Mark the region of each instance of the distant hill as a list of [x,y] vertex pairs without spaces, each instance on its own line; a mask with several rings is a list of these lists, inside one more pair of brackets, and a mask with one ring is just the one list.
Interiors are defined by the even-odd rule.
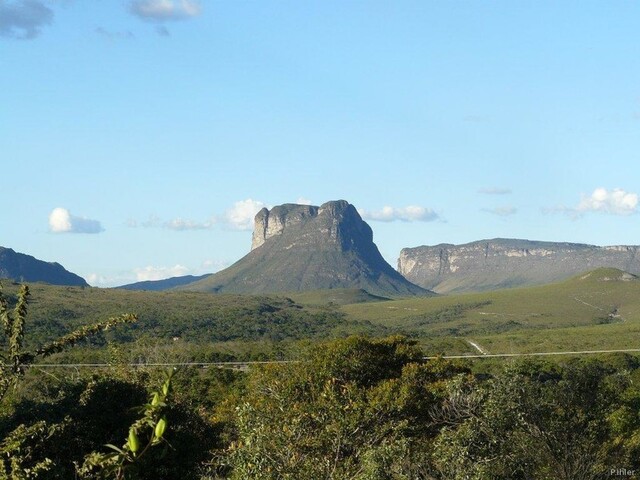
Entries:
[[371,295],[386,297],[391,296],[422,295],[430,293],[409,282],[384,260],[373,241],[373,231],[362,219],[353,205],[343,200],[328,202],[320,206],[286,204],[270,209],[263,209],[256,215],[251,252],[228,268],[199,281],[180,287],[187,290],[227,293],[295,292],[330,289],[362,289]]
[[635,274],[640,274],[640,246],[610,246],[602,247],[584,244],[547,242],[511,239],[491,239],[460,245],[444,244],[403,249],[398,260],[398,271],[415,284],[439,293],[482,291],[513,287],[545,284],[565,279],[585,271],[602,267],[615,268]]
[[[126,312],[136,313],[140,318],[138,324],[110,330],[106,337],[120,341],[131,341],[140,338],[172,343],[174,338],[193,343],[253,341],[331,337],[360,333],[371,335],[403,334],[417,339],[428,353],[479,353],[468,341],[474,341],[491,353],[535,352],[584,349],[637,348],[640,331],[640,281],[636,276],[614,269],[599,269],[583,273],[561,282],[540,286],[471,293],[434,296],[410,296],[399,299],[375,298],[362,291],[336,289],[287,295],[215,295],[184,291],[159,292],[93,288],[70,288],[37,283],[31,284],[32,300],[29,311],[29,341],[40,344],[87,324]],[[18,286],[6,284],[4,293],[15,296]]]
[[415,338],[420,338],[423,345],[433,353],[455,354],[460,353],[477,354],[478,350],[469,341],[475,342],[490,353],[503,353],[619,349],[637,349],[640,336],[640,281],[637,276],[613,268],[602,268],[583,273],[553,284],[470,293],[443,295],[431,298],[414,297],[384,302],[374,302],[346,305],[341,308],[352,321],[366,322],[389,329],[398,329]]
[[203,274],[205,275],[198,276],[188,275],[153,281],[143,281],[120,286],[114,288],[130,290],[155,291],[161,291],[173,289],[173,288],[189,284],[206,278],[212,274]]
[[325,305],[329,304],[338,305],[343,305],[374,302],[380,302],[389,301],[391,298],[373,295],[362,289],[354,289],[337,289],[319,290],[291,293],[286,293],[286,296],[298,303],[309,305]]
[[21,282],[43,282],[55,285],[78,286],[88,286],[87,282],[81,277],[66,270],[63,266],[58,263],[39,260],[32,256],[16,252],[10,248],[0,247],[0,278],[5,278]]

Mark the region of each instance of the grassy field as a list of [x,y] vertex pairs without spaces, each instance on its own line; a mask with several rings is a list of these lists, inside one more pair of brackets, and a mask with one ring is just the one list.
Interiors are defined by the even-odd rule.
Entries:
[[[400,334],[418,339],[427,354],[478,354],[480,349],[489,353],[517,353],[565,350],[627,349],[640,347],[640,280],[615,269],[600,269],[557,284],[480,293],[388,300],[357,289],[318,291],[276,296],[222,295],[178,291],[172,292],[150,292],[74,287],[57,287],[33,283],[26,342],[36,345],[69,332],[75,328],[127,312],[135,313],[140,317],[137,325],[121,327],[107,334],[106,338],[120,342],[154,342],[168,344],[178,341],[190,358],[205,354],[208,346],[214,347],[220,358],[247,357],[249,350],[259,352],[259,358],[266,358],[283,348],[264,347],[264,343],[293,342],[301,340],[340,337],[355,333],[376,336]],[[4,290],[10,297],[16,293],[17,286],[5,281]],[[99,346],[104,344],[104,337],[93,342]]]
[[348,319],[364,321],[404,330],[421,339],[427,348],[433,351],[452,354],[478,352],[468,341],[473,341],[490,353],[512,353],[557,350],[592,349],[623,349],[640,347],[640,280],[615,269],[600,269],[559,283],[536,287],[502,290],[484,293],[451,295],[432,298],[416,298],[377,303],[347,305],[342,307]]

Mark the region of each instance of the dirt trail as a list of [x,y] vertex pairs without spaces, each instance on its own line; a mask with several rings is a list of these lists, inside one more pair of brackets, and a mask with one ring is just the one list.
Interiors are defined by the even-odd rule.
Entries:
[[489,352],[483,348],[477,343],[471,340],[466,340],[469,344],[475,348],[479,353],[483,355],[487,355]]

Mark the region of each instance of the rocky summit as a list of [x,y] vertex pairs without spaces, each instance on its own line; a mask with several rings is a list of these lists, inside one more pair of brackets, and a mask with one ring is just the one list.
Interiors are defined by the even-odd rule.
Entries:
[[584,244],[547,242],[511,239],[493,239],[478,241],[462,245],[444,244],[403,249],[398,260],[398,271],[408,279],[416,284],[439,293],[478,291],[521,286],[537,285],[562,280],[589,270],[604,267],[615,268],[634,274],[640,274],[640,246],[608,246],[602,247]]
[[87,282],[81,277],[66,270],[63,266],[58,263],[39,260],[32,256],[17,252],[10,248],[0,247],[0,279],[9,279],[21,282],[42,282],[54,285],[79,286],[88,286]]
[[354,206],[344,200],[328,202],[320,206],[289,204],[280,205],[269,210],[263,209],[256,215],[251,250],[247,255],[228,268],[183,288],[190,290],[237,293],[295,292],[312,290],[342,288],[361,288],[374,295],[389,296],[417,295],[428,294],[425,290],[409,282],[385,261],[374,243],[372,229],[361,218]]

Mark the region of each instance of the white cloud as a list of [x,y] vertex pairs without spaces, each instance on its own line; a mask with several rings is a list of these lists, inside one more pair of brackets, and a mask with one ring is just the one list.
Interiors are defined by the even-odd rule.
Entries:
[[267,205],[260,201],[253,200],[250,198],[248,199],[239,201],[234,203],[234,206],[225,213],[224,218],[225,222],[234,228],[240,230],[251,230],[253,227],[254,216],[263,208],[267,207]]
[[512,190],[508,188],[498,187],[488,187],[486,188],[482,188],[478,190],[478,194],[479,193],[487,195],[507,195],[512,193]]
[[132,283],[134,279],[129,273],[125,274],[121,274],[113,276],[108,276],[103,274],[95,273],[90,273],[84,277],[89,285],[99,287],[111,287],[128,283]]
[[550,208],[543,208],[542,212],[546,214],[555,213],[564,213],[575,220],[587,213],[599,213],[624,216],[633,214],[638,212],[639,194],[627,192],[620,188],[616,188],[610,191],[601,187],[596,189],[589,195],[582,194],[580,203],[575,207],[567,207],[562,205]]
[[254,217],[261,209],[268,206],[264,203],[260,201],[249,198],[234,203],[232,207],[223,214],[211,216],[208,220],[200,221],[180,217],[170,220],[163,220],[159,217],[155,215],[150,215],[147,220],[143,221],[135,219],[127,219],[126,226],[133,228],[163,228],[176,231],[183,231],[204,230],[213,228],[216,224],[225,225],[237,230],[251,230],[253,226]]
[[160,227],[176,231],[201,230],[210,229],[215,223],[214,219],[201,222],[189,219],[185,219],[180,217],[170,220],[164,221],[159,217],[155,215],[150,215],[146,221],[139,221],[135,219],[129,219],[126,221],[126,225],[131,228],[160,228]]
[[384,206],[381,210],[373,211],[359,210],[360,215],[366,220],[386,222],[398,221],[411,222],[421,221],[426,222],[437,220],[439,217],[436,212],[429,208],[414,205],[410,206],[398,208],[388,206]]
[[172,230],[180,231],[191,230],[203,230],[208,229],[212,227],[214,223],[213,221],[198,222],[193,220],[178,218],[171,220],[163,223],[163,227]]
[[296,204],[303,205],[312,205],[312,201],[303,197],[299,197],[296,201]]
[[200,275],[206,273],[213,273],[223,269],[229,266],[231,262],[211,259],[206,259],[208,260],[203,261],[200,268],[196,274],[196,275]]
[[516,214],[517,212],[517,208],[510,206],[504,206],[500,207],[490,208],[492,209],[486,208],[482,209],[483,212],[485,212],[504,217]]
[[596,188],[591,195],[587,196],[583,195],[581,200],[575,210],[580,213],[587,212],[598,212],[617,215],[628,215],[637,212],[638,202],[639,198],[637,193],[630,193],[618,188],[609,191],[604,188]]
[[11,2],[7,2],[0,0],[0,36],[5,37],[23,40],[32,39],[38,36],[42,27],[52,23],[54,15],[53,11],[49,8],[40,0],[24,0]]
[[188,19],[200,15],[202,9],[199,2],[195,0],[134,0],[130,2],[130,11],[135,15],[145,20],[156,21],[171,21]]
[[127,220],[126,225],[131,228],[136,228],[140,227],[145,228],[154,228],[162,226],[163,222],[158,216],[154,215],[149,215],[148,219],[143,221],[139,221],[131,218]]
[[99,221],[73,215],[66,208],[55,208],[49,215],[49,227],[51,232],[56,233],[83,233],[94,234],[104,231]]
[[187,275],[190,270],[186,267],[178,264],[172,267],[165,267],[147,266],[142,268],[138,268],[134,270],[136,277],[136,281],[153,281]]

